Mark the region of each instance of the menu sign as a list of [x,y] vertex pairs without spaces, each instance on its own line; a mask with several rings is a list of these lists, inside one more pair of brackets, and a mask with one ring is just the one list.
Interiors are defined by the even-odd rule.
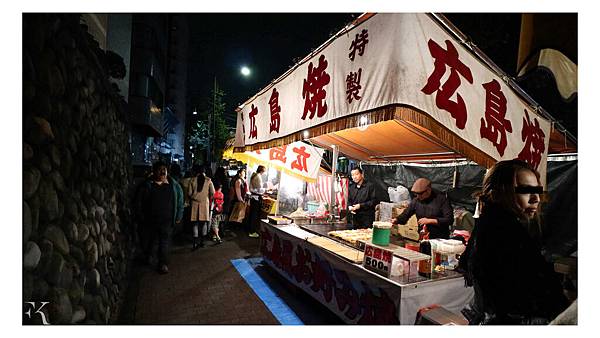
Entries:
[[385,277],[390,277],[392,261],[393,252],[389,250],[384,249],[380,247],[374,246],[370,243],[365,243],[365,249],[363,261],[363,266],[367,269],[377,273]]

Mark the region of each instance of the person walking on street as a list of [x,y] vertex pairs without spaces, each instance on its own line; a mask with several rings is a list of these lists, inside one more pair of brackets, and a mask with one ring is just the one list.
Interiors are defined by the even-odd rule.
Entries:
[[246,182],[246,168],[240,168],[231,183],[228,199],[230,201],[229,205],[228,216],[228,224],[235,223],[242,224],[246,218],[245,216],[246,205],[245,201],[248,190]]
[[191,216],[190,220],[193,225],[193,238],[192,251],[196,250],[200,247],[204,247],[204,238],[207,234],[208,230],[208,224],[211,219],[210,210],[210,202],[215,192],[214,187],[210,178],[206,177],[204,167],[196,166],[195,171],[197,174],[196,178],[191,181],[189,194],[191,209]]
[[191,226],[190,221],[191,215],[190,192],[190,186],[193,179],[194,181],[196,175],[191,169],[186,172],[185,176],[179,179],[180,184],[183,192],[184,200],[184,208],[183,219],[180,231],[180,236],[183,241],[191,231]]
[[250,190],[251,194],[250,201],[250,214],[247,223],[247,228],[248,236],[255,238],[260,236],[257,232],[259,228],[260,216],[262,200],[262,196],[265,191],[263,184],[262,175],[266,170],[266,169],[263,165],[259,165],[256,172],[252,174],[250,182]]
[[153,173],[152,177],[144,182],[140,188],[139,194],[136,204],[136,210],[138,217],[143,222],[144,230],[148,235],[148,240],[145,244],[144,251],[149,263],[154,252],[154,248],[158,243],[158,271],[162,274],[168,273],[169,251],[170,242],[174,226],[182,221],[183,213],[183,192],[178,182],[174,179],[168,176],[167,166],[163,161],[159,161],[153,164]]
[[214,193],[211,205],[212,214],[211,221],[211,226],[213,233],[213,241],[217,242],[217,244],[221,244],[222,240],[219,234],[219,228],[224,216],[223,212],[224,202],[224,196],[222,192],[222,187],[221,183],[215,183],[215,193]]

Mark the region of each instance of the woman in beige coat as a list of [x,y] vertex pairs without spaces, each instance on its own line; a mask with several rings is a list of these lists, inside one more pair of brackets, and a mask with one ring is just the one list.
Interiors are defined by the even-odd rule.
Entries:
[[[189,193],[191,208],[191,216],[190,220],[193,226],[193,242],[192,251],[204,246],[203,239],[207,235],[209,222],[211,218],[210,209],[210,202],[215,192],[213,184],[210,178],[205,175],[205,169],[202,167],[197,167],[197,177],[191,180]],[[199,227],[201,230],[201,234],[199,237]]]

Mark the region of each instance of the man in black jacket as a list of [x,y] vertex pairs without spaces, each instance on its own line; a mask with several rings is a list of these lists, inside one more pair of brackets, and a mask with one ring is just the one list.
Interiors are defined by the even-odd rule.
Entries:
[[375,188],[373,184],[365,180],[362,169],[357,167],[351,171],[352,179],[355,183],[350,185],[349,189],[348,200],[349,210],[352,214],[352,222],[353,228],[367,228],[371,227],[375,219],[375,207],[378,203],[375,194]]
[[449,235],[449,228],[453,221],[453,210],[448,200],[444,194],[436,190],[432,189],[430,180],[424,178],[420,178],[415,181],[411,190],[416,197],[412,199],[408,206],[393,222],[395,224],[405,224],[412,215],[416,214],[420,232],[425,227],[429,233],[429,239],[440,238],[448,239]]

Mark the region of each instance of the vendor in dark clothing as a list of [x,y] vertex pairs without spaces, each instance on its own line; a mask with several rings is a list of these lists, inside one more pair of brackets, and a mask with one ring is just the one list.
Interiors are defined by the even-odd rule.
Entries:
[[392,223],[397,224],[406,224],[411,215],[416,215],[420,233],[424,226],[429,235],[429,239],[438,238],[448,239],[449,235],[449,228],[453,221],[453,210],[448,200],[444,194],[431,188],[431,183],[428,179],[420,178],[415,181],[411,190],[416,197],[412,199],[408,206]]
[[370,228],[375,220],[375,207],[378,203],[375,194],[375,188],[371,182],[365,181],[362,169],[357,167],[352,170],[351,173],[354,184],[351,184],[349,188],[348,199],[349,210],[352,214],[352,222],[353,228]]

